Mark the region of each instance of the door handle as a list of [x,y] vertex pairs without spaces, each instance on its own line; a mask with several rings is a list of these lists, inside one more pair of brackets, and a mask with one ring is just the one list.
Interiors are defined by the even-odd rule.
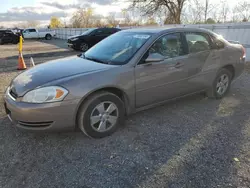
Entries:
[[179,62],[177,62],[174,67],[177,68],[179,68],[183,66],[183,64]]

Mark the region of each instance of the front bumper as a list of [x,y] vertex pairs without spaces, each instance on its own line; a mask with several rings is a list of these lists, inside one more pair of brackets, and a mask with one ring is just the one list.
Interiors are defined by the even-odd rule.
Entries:
[[7,114],[9,118],[16,127],[21,129],[33,131],[54,131],[75,130],[75,123],[76,111],[79,100],[74,100],[51,103],[39,104],[34,104],[15,101],[9,94],[5,94],[4,98],[5,104],[5,109]]

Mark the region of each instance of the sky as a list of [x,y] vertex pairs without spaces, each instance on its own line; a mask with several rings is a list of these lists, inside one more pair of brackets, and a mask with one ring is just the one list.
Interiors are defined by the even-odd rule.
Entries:
[[111,12],[121,12],[122,8],[127,8],[128,4],[121,1],[113,0],[2,0],[0,7],[0,25],[7,27],[14,25],[19,22],[34,20],[38,20],[42,23],[48,22],[52,16],[54,16],[68,20],[78,8],[85,8],[92,7],[95,14],[99,14],[103,16],[107,16]]
[[[122,9],[128,7],[128,3],[124,3],[123,0],[1,0],[0,13],[0,25],[7,26],[11,26],[19,22],[33,20],[38,20],[45,23],[48,23],[48,21],[52,16],[56,16],[61,18],[68,19],[72,16],[73,12],[77,10],[77,8],[82,7],[82,8],[86,7],[90,7],[94,8],[96,14],[100,14],[106,16],[111,12],[121,12]],[[230,6],[235,5],[236,1],[234,0],[226,0]],[[217,3],[221,0],[210,0],[212,2]]]

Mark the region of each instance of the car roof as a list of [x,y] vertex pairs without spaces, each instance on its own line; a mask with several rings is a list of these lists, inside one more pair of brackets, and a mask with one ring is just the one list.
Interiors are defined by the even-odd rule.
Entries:
[[204,29],[199,28],[185,27],[170,27],[172,28],[166,27],[160,27],[156,28],[141,28],[131,29],[123,30],[123,32],[131,32],[146,33],[150,33],[155,34],[159,33],[172,32],[200,32],[211,33],[211,31]]

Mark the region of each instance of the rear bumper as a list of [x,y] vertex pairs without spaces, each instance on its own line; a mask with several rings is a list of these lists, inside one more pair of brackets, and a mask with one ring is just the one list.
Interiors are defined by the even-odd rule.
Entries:
[[65,101],[52,103],[40,104],[35,104],[19,102],[13,100],[8,94],[4,96],[5,105],[5,109],[7,114],[9,118],[16,127],[22,129],[32,131],[54,131],[75,130],[75,121],[77,105],[80,100]]

